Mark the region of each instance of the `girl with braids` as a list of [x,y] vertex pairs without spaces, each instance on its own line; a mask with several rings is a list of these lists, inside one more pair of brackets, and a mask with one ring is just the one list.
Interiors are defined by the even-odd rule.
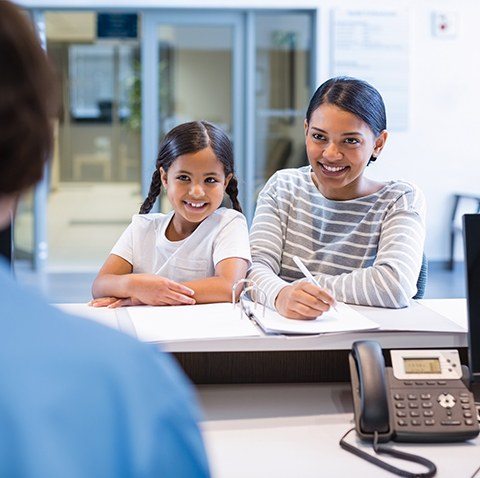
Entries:
[[[161,144],[148,196],[140,208],[140,214],[134,216],[131,223],[115,245],[93,284],[92,291],[94,299],[90,305],[115,307],[140,304],[157,305],[181,305],[230,301],[233,283],[244,278],[251,260],[247,224],[237,197],[238,193],[237,182],[235,177],[232,145],[226,134],[213,124],[203,121],[196,121],[177,126],[168,133]],[[169,214],[148,214],[160,193],[163,186],[173,209]],[[233,209],[220,207],[225,193],[229,196]]]

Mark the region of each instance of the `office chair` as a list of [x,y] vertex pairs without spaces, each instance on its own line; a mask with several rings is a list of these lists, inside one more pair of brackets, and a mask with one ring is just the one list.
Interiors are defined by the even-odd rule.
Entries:
[[422,259],[422,263],[421,268],[417,282],[416,287],[417,285],[417,292],[413,298],[414,299],[422,299],[424,296],[427,282],[428,272],[428,261],[424,252]]

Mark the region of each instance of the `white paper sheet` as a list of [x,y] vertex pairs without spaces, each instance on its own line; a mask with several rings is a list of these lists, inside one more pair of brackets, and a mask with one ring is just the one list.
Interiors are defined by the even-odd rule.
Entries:
[[128,307],[128,313],[135,329],[139,340],[147,342],[157,342],[204,339],[216,339],[261,336],[260,332],[254,324],[244,316],[241,318],[239,306],[233,307],[231,303],[218,303],[214,304],[203,304],[190,306],[140,307]]
[[332,309],[314,320],[297,320],[287,319],[269,308],[265,308],[265,315],[263,315],[263,307],[257,305],[255,312],[255,317],[265,331],[287,334],[316,334],[345,332],[374,329],[379,328],[378,324],[372,321],[343,303],[338,303],[337,307],[338,312]]

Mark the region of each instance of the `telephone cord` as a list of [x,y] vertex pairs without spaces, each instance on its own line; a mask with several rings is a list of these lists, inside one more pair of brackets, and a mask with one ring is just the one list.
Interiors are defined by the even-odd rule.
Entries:
[[373,450],[378,454],[388,454],[396,458],[417,463],[427,468],[428,471],[421,473],[416,473],[398,468],[376,457],[369,454],[357,447],[347,442],[345,439],[349,433],[353,431],[356,428],[352,428],[344,434],[339,443],[342,448],[373,464],[399,476],[410,478],[429,478],[435,476],[437,469],[433,462],[423,457],[393,449],[393,448],[383,446],[378,444],[378,432],[374,432]]

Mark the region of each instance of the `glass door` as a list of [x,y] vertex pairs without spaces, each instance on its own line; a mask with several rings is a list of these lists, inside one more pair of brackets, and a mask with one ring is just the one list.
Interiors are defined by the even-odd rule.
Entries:
[[[196,120],[207,120],[221,127],[233,140],[237,172],[241,184],[243,175],[243,156],[242,103],[244,83],[241,76],[244,70],[242,48],[242,18],[240,14],[211,13],[212,14],[189,13],[178,13],[144,14],[142,58],[143,72],[142,79],[143,131],[142,136],[144,156],[142,168],[142,192],[147,194],[155,164],[159,143],[169,130],[180,123]],[[169,210],[170,206],[165,198],[161,198],[160,209],[164,211]]]
[[278,169],[295,168],[309,164],[305,153],[304,120],[307,107],[314,84],[312,76],[313,47],[312,16],[311,12],[262,12],[255,15],[255,72],[256,76],[255,91],[255,137],[254,194],[255,198],[265,183]]

